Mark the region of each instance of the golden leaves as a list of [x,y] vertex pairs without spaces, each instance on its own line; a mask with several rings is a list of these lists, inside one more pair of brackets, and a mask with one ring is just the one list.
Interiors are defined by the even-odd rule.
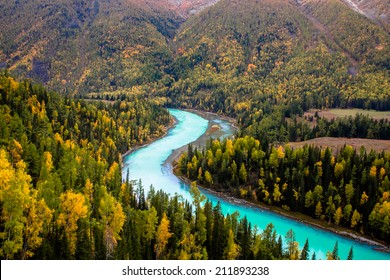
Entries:
[[60,207],[61,211],[59,216],[57,220],[57,224],[64,229],[65,235],[68,241],[70,254],[73,255],[75,254],[77,238],[77,231],[78,227],[77,223],[79,220],[87,217],[88,211],[87,207],[85,204],[85,198],[82,194],[76,193],[70,190],[60,195]]
[[170,223],[165,213],[164,213],[161,221],[156,233],[156,242],[155,247],[154,247],[157,259],[162,259],[164,255],[165,248],[167,244],[169,239],[172,235],[169,230],[169,225]]
[[99,212],[101,217],[101,221],[104,228],[104,237],[106,248],[106,258],[108,259],[113,251],[117,244],[117,240],[120,240],[120,233],[122,229],[125,219],[125,215],[121,205],[112,195],[108,194],[104,187],[104,194],[101,200],[100,199]]
[[377,167],[376,166],[372,166],[370,169],[370,173],[369,173],[371,177],[375,178],[377,174]]
[[42,239],[40,235],[44,230],[44,226],[48,224],[52,216],[52,210],[49,209],[43,199],[37,201],[37,191],[31,188],[31,177],[26,173],[25,169],[26,165],[22,160],[18,161],[15,168],[8,162],[6,150],[0,149],[0,178],[2,179],[0,183],[0,201],[2,205],[1,213],[2,229],[0,233],[0,239],[1,243],[0,256],[10,260],[20,253],[20,258],[24,259],[33,256],[33,251],[42,244]]

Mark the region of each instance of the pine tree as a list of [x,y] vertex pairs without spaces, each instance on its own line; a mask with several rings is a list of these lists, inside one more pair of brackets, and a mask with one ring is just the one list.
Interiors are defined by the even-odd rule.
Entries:
[[280,234],[277,242],[276,250],[274,255],[276,259],[282,259],[283,253],[283,246],[282,237]]
[[309,243],[307,238],[303,248],[301,252],[300,259],[301,260],[307,260],[309,256]]
[[204,212],[206,219],[206,240],[205,244],[207,252],[208,252],[209,258],[211,258],[212,252],[212,240],[213,222],[212,203],[208,200],[207,200],[204,207]]
[[215,206],[213,210],[214,222],[212,236],[212,253],[210,257],[212,259],[221,260],[223,257],[224,250],[227,243],[227,238],[226,234],[223,213],[222,215],[220,202],[219,200],[216,206]]
[[332,253],[328,252],[327,255],[327,259],[330,260],[339,260],[340,258],[338,254],[338,241],[336,241],[336,242],[333,249]]
[[353,260],[354,255],[353,254],[353,246],[350,247],[352,248],[350,248],[347,260]]
[[249,224],[247,219],[245,215],[244,218],[240,221],[239,230],[238,228],[237,238],[239,243],[241,247],[241,254],[240,258],[243,259],[250,259],[251,257],[251,246],[250,242],[252,238],[251,228],[251,224]]

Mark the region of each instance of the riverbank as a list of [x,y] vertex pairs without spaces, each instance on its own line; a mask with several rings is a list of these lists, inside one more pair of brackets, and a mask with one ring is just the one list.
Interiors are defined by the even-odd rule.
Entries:
[[[196,147],[202,147],[206,146],[207,141],[211,138],[215,139],[218,138],[222,138],[230,135],[234,135],[237,130],[238,130],[237,123],[235,119],[209,112],[192,109],[184,109],[184,111],[190,112],[196,114],[209,121],[208,126],[205,133],[198,138],[198,139],[190,144]],[[178,160],[180,156],[183,152],[187,151],[187,145],[172,152],[172,154],[168,157],[164,163],[164,165],[168,165],[173,166],[173,163]],[[221,123],[221,120],[229,124],[229,127],[222,127],[224,123]]]
[[[250,201],[246,201],[238,199],[227,193],[214,193],[207,191],[203,192],[214,204],[219,200],[221,201],[221,208],[226,214],[238,211],[243,215],[247,215],[249,221],[260,229],[264,229],[268,223],[272,222],[278,230],[280,234],[284,235],[289,229],[293,229],[297,236],[297,240],[301,245],[305,243],[305,238],[309,236],[311,248],[316,252],[317,257],[325,260],[327,251],[331,251],[336,240],[339,240],[339,250],[344,254],[353,246],[356,259],[390,259],[390,255],[386,253],[380,253],[372,249],[374,246],[382,251],[386,251],[386,247],[360,238],[352,238],[350,234],[345,238],[340,235],[342,228],[335,231],[330,231],[325,221],[324,226],[326,231],[317,229],[318,227],[308,222],[310,217],[300,217],[298,213],[285,213],[280,209],[276,209],[271,206],[266,205],[250,204]],[[190,200],[191,198],[188,192],[188,184],[178,179],[172,172],[172,166],[163,166],[169,156],[180,147],[186,147],[187,143],[193,143],[200,138],[201,135],[209,139],[208,133],[214,133],[229,126],[230,124],[217,119],[214,122],[220,126],[217,127],[203,120],[199,120],[191,114],[178,110],[173,110],[171,114],[178,117],[176,128],[184,128],[178,131],[174,130],[174,133],[168,132],[169,136],[162,140],[156,142],[125,158],[125,162],[131,165],[131,169],[130,176],[135,180],[141,179],[145,186],[154,186],[161,189],[168,194],[178,194],[183,196],[183,198]],[[124,178],[129,173],[124,167],[122,174]],[[338,235],[341,239],[336,239]],[[218,197],[225,198],[220,200]]]
[[[212,194],[213,195],[234,204],[248,207],[272,212],[293,220],[297,222],[305,224],[330,232],[337,234],[342,236],[374,247],[373,249],[383,252],[390,253],[390,246],[379,240],[374,240],[369,237],[360,234],[350,229],[337,226],[333,224],[329,224],[325,221],[315,219],[304,214],[297,212],[286,211],[282,208],[276,206],[268,205],[258,202],[249,201],[241,198],[237,198],[228,193],[215,191],[204,187],[200,185],[197,185],[198,188]],[[191,186],[192,181],[185,177],[180,174],[176,167],[176,163],[173,163],[173,171],[176,176],[181,180],[187,184]],[[335,244],[330,244],[331,247]],[[333,248],[329,248],[330,251]]]
[[[390,247],[382,242],[360,234],[352,230],[331,224],[329,224],[325,221],[315,219],[298,212],[287,211],[279,207],[267,205],[259,202],[250,201],[235,197],[228,193],[214,191],[201,186],[198,187],[233,204],[269,211],[283,216],[301,223],[305,224],[330,232],[334,233],[359,242],[373,246],[377,250],[385,252],[390,252]],[[236,131],[235,121],[226,117],[222,117],[217,114],[195,110],[185,110],[198,115],[208,120],[209,122],[205,133],[192,143],[193,146],[201,147],[205,146],[207,141],[211,138],[219,138],[227,134],[226,131],[222,131],[220,119],[222,119],[229,122],[231,128]],[[168,165],[173,171],[175,175],[184,182],[190,185],[191,181],[179,174],[175,168],[175,164],[178,160],[182,152],[187,151],[187,145],[173,151],[169,157],[165,160],[164,165]],[[122,158],[130,153],[151,143],[163,137],[167,134],[169,129],[173,128],[178,121],[173,117],[171,124],[166,128],[166,132],[163,135],[149,143],[135,147],[122,156]]]
[[[228,122],[232,131],[228,134],[234,134],[238,129],[237,123],[235,119],[225,116],[219,115],[215,113],[197,110],[195,109],[183,109],[183,111],[187,111],[196,114],[209,121],[208,127],[205,133],[201,136],[195,141],[190,144],[199,147],[205,146],[207,141],[211,138],[215,139],[218,138],[225,137],[228,133],[221,128],[219,120]],[[150,144],[166,136],[169,130],[175,127],[177,120],[171,115],[171,121],[168,126],[165,127],[164,133],[160,136],[156,138],[151,139],[145,143],[141,145],[135,145],[128,151],[121,155],[122,159],[122,163],[124,158],[133,152]],[[186,150],[187,146],[181,148],[174,151],[171,155],[164,163],[172,164],[176,160],[177,160],[181,153]]]
[[[334,225],[322,220],[316,219],[299,212],[293,212],[285,210],[280,207],[269,205],[259,202],[250,201],[232,196],[230,193],[218,192],[198,185],[198,187],[214,195],[237,205],[243,205],[272,212],[294,220],[298,222],[310,225],[326,231],[334,233],[374,247],[375,250],[390,253],[390,245],[380,240],[375,240],[368,236],[363,235],[350,229]],[[192,109],[188,109],[185,111],[189,111],[209,120],[209,126],[205,134],[203,135],[194,142],[192,144],[199,147],[205,146],[207,140],[211,137],[216,138],[214,133],[212,120],[221,119],[227,121],[237,130],[236,122],[234,119],[224,116],[220,116],[214,113],[206,112]],[[182,152],[186,151],[186,146],[174,151],[165,163],[170,164],[175,175],[181,180],[191,186],[192,182],[185,177],[180,175],[175,168],[175,166]]]
[[216,113],[194,109],[184,109],[184,111],[186,111],[191,112],[200,116],[208,120],[215,120],[217,119],[229,122],[235,130],[239,130],[236,119],[223,115],[219,115]]
[[144,147],[145,147],[154,142],[165,137],[170,129],[174,128],[177,122],[177,120],[172,116],[171,115],[171,119],[168,125],[164,127],[163,134],[155,138],[153,138],[141,145],[135,145],[133,146],[127,151],[123,154],[121,156],[122,165],[124,165],[124,158],[133,152]]

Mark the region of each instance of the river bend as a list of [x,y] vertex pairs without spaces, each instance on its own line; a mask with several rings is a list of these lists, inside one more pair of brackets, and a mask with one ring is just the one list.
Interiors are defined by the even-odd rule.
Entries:
[[[143,185],[147,191],[151,184],[156,190],[161,189],[171,195],[177,194],[182,195],[184,199],[191,199],[189,192],[189,186],[180,180],[173,174],[171,165],[167,160],[172,152],[196,140],[205,133],[209,125],[209,121],[193,113],[175,109],[168,109],[176,120],[176,124],[168,132],[166,136],[146,146],[136,150],[125,157],[122,173],[124,180],[129,172],[129,180],[137,180],[141,179]],[[302,246],[309,237],[310,252],[310,256],[315,250],[317,259],[326,259],[326,251],[332,251],[336,241],[338,241],[339,251],[339,255],[341,259],[346,259],[351,246],[353,245],[354,259],[377,260],[390,260],[390,254],[374,250],[371,246],[306,224],[265,210],[234,202],[234,200],[229,201],[216,196],[205,190],[201,190],[203,194],[216,205],[217,201],[221,201],[221,206],[223,214],[232,213],[238,211],[242,218],[245,214],[252,226],[256,226],[260,229],[264,229],[269,223],[273,223],[278,234],[284,236],[290,228],[295,232],[297,242]],[[230,136],[233,130],[229,122],[217,119],[212,121],[219,125],[221,129],[220,137]]]

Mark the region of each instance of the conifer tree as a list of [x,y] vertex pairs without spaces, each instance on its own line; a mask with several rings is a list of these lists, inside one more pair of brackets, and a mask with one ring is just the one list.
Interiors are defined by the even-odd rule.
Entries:
[[353,254],[353,247],[352,245],[349,251],[349,253],[347,259],[348,260],[353,260],[354,255]]
[[303,248],[301,252],[300,259],[301,260],[307,260],[309,256],[309,243],[307,238]]

